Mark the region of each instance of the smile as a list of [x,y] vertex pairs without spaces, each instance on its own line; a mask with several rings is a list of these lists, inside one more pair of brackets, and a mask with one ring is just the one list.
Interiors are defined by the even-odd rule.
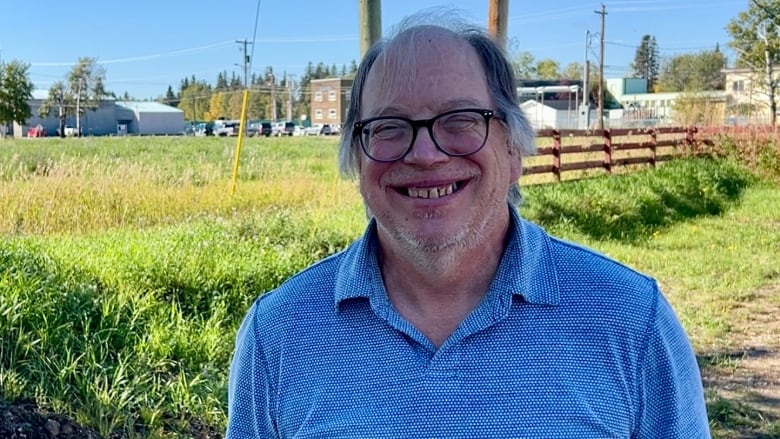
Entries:
[[455,182],[445,186],[426,188],[413,187],[405,188],[400,188],[401,193],[413,198],[428,199],[434,199],[450,195],[453,193],[458,191],[462,186],[462,182]]

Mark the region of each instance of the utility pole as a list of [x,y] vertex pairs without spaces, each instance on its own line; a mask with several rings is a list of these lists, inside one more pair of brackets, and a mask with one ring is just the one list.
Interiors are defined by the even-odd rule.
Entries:
[[604,35],[605,31],[605,17],[607,14],[605,6],[602,2],[601,11],[593,11],[596,13],[601,15],[600,40],[599,70],[598,99],[598,130],[604,130],[604,89],[603,91],[604,83],[604,45],[605,39]]
[[242,49],[243,55],[243,60],[244,80],[244,84],[245,88],[248,88],[248,72],[250,61],[250,57],[248,53],[248,45],[255,44],[252,42],[245,39],[243,40],[236,40],[236,43],[244,45]]
[[360,42],[361,58],[365,52],[376,42],[381,39],[382,30],[381,29],[381,0],[358,0],[359,12]]
[[82,79],[80,76],[78,80],[78,85],[76,99],[76,132],[75,136],[79,137],[81,134],[81,128],[80,117],[81,109],[80,107],[82,91]]
[[589,61],[588,57],[590,48],[590,31],[586,29],[585,46],[585,57],[583,77],[583,102],[581,112],[582,121],[580,129],[589,129],[590,125],[589,76],[590,74]]
[[277,104],[276,99],[275,80],[275,76],[272,70],[269,72],[270,80],[271,102],[271,118],[272,122],[276,122],[277,118],[277,111],[276,106]]
[[286,83],[288,91],[287,105],[286,112],[286,118],[289,122],[293,120],[292,115],[292,107],[293,97],[292,95],[293,87],[291,83],[290,75],[288,74],[286,77]]
[[488,32],[495,40],[502,49],[506,51],[507,39],[507,25],[509,4],[509,0],[489,0],[488,25]]

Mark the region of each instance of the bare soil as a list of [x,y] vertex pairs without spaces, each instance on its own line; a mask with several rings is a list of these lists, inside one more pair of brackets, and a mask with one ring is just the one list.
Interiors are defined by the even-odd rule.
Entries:
[[[59,414],[49,413],[40,409],[34,402],[26,400],[19,400],[11,403],[0,398],[0,439],[120,439],[128,436],[119,431],[113,433],[105,438],[92,429],[80,425],[68,417]],[[186,432],[179,432],[179,436],[197,439],[223,439],[223,433],[213,427],[194,419],[190,421]]]
[[[729,403],[736,413],[736,418],[742,418],[744,422],[732,422],[732,434],[727,437],[761,439],[780,438],[780,355],[780,281],[757,291],[751,300],[745,301],[732,311],[734,324],[739,326],[733,328],[730,343],[732,347],[726,352],[712,353],[702,367],[702,375],[705,388]],[[763,431],[762,426],[772,426],[769,431]]]

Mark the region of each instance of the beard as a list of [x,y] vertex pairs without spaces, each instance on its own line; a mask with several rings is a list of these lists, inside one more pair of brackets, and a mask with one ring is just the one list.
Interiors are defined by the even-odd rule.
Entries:
[[[385,236],[416,266],[424,270],[431,271],[447,272],[456,268],[463,257],[469,257],[470,252],[492,243],[488,242],[495,229],[504,225],[500,220],[502,214],[508,216],[508,208],[505,199],[496,199],[492,202],[476,206],[471,211],[479,213],[470,217],[468,221],[461,224],[454,232],[428,233],[409,227],[390,212],[376,217],[378,229],[380,236]],[[419,221],[434,220],[441,220],[443,213],[433,211],[418,214],[415,219]]]

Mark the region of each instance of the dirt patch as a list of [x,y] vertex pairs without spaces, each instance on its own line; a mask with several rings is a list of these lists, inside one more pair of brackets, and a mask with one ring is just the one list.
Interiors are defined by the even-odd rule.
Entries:
[[[95,430],[80,425],[66,416],[41,410],[34,402],[27,400],[20,400],[9,402],[0,398],[0,439],[105,439],[100,435]],[[223,439],[223,432],[196,419],[191,419],[185,433],[179,432],[177,437],[189,437],[195,439]],[[112,433],[106,439],[119,439],[130,436],[120,431]]]
[[714,402],[710,407],[710,419],[715,418],[716,423],[720,421],[730,433],[723,437],[746,438],[780,438],[780,282],[757,291],[753,297],[744,301],[732,311],[734,326],[730,339],[728,351],[714,353],[702,357],[702,376],[704,384]]
[[97,439],[102,438],[95,431],[81,426],[64,416],[55,414],[45,413],[32,401],[21,400],[10,403],[0,399],[0,438],[17,439],[48,439],[52,438],[65,439]]

